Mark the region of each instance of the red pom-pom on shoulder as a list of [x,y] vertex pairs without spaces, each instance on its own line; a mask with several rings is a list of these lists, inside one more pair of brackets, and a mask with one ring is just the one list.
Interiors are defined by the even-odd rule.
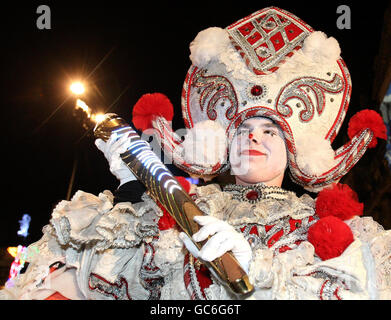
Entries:
[[144,94],[136,103],[133,108],[132,115],[132,121],[135,127],[143,132],[147,129],[152,128],[152,121],[154,117],[159,116],[164,117],[168,121],[172,121],[174,113],[172,104],[168,97],[161,93],[154,93],[150,94]]
[[338,218],[332,216],[328,216],[319,220],[308,229],[308,241],[314,246],[315,252],[322,260],[332,259],[341,255],[345,250],[354,240],[353,233],[348,225]]
[[339,218],[342,220],[347,220],[355,216],[361,216],[363,213],[363,209],[364,205],[358,201],[358,196],[349,186],[345,184],[341,184],[337,183],[330,188],[326,188],[319,192],[315,205],[315,211],[317,215],[321,218],[328,216],[334,216]]
[[177,180],[181,185],[187,193],[189,193],[191,188],[191,184],[185,177],[181,176],[177,176],[175,177]]
[[381,116],[375,110],[365,109],[355,114],[350,120],[348,126],[348,135],[351,140],[357,133],[358,133],[362,130],[368,128],[373,132],[373,140],[369,143],[368,148],[372,148],[376,147],[377,143],[377,138],[387,140],[387,130],[383,120]]
[[[163,216],[159,218],[158,225],[159,230],[166,230],[172,228],[176,225],[176,222],[162,205],[159,202],[157,203],[159,207],[163,212]],[[188,194],[190,191],[191,185],[189,181],[184,177],[178,176],[176,176],[176,178],[181,185]]]

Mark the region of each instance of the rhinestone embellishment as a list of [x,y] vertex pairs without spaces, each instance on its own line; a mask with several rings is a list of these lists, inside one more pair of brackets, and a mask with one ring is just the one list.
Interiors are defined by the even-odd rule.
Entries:
[[245,196],[248,200],[252,201],[256,201],[260,196],[259,192],[256,190],[251,190],[245,194]]
[[232,194],[232,198],[240,201],[244,201],[252,203],[256,203],[264,199],[268,199],[283,200],[287,197],[290,192],[278,187],[272,186],[271,187],[267,186],[262,183],[257,184],[248,186],[238,185],[233,184],[225,186],[223,190]]
[[265,97],[267,93],[267,88],[265,85],[261,84],[251,84],[247,87],[246,91],[247,97],[250,100],[257,100],[261,99]]
[[262,95],[263,91],[263,88],[260,86],[258,85],[256,85],[252,87],[250,92],[252,92],[250,93],[254,96],[258,96]]

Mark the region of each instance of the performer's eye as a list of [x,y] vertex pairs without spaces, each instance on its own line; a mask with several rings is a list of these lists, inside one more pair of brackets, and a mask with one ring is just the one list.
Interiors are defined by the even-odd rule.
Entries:
[[265,130],[264,133],[269,135],[273,137],[274,136],[276,135],[276,132],[272,130]]
[[238,135],[249,134],[250,130],[247,128],[239,128],[237,133]]

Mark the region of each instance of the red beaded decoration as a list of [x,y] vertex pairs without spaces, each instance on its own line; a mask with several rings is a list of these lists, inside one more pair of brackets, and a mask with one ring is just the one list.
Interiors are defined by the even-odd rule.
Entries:
[[250,191],[246,194],[246,198],[249,200],[257,200],[259,196],[259,194],[256,190],[252,190]]
[[263,91],[263,90],[262,86],[256,85],[252,87],[250,92],[252,92],[250,93],[254,96],[258,96],[262,95]]

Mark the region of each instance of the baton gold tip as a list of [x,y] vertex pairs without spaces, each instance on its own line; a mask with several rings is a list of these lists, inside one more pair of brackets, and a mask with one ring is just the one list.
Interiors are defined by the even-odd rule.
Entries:
[[241,298],[244,298],[249,296],[254,292],[254,288],[252,284],[251,284],[249,280],[248,275],[244,275],[243,277],[234,281],[230,281],[229,284],[231,290],[237,294],[241,296]]

